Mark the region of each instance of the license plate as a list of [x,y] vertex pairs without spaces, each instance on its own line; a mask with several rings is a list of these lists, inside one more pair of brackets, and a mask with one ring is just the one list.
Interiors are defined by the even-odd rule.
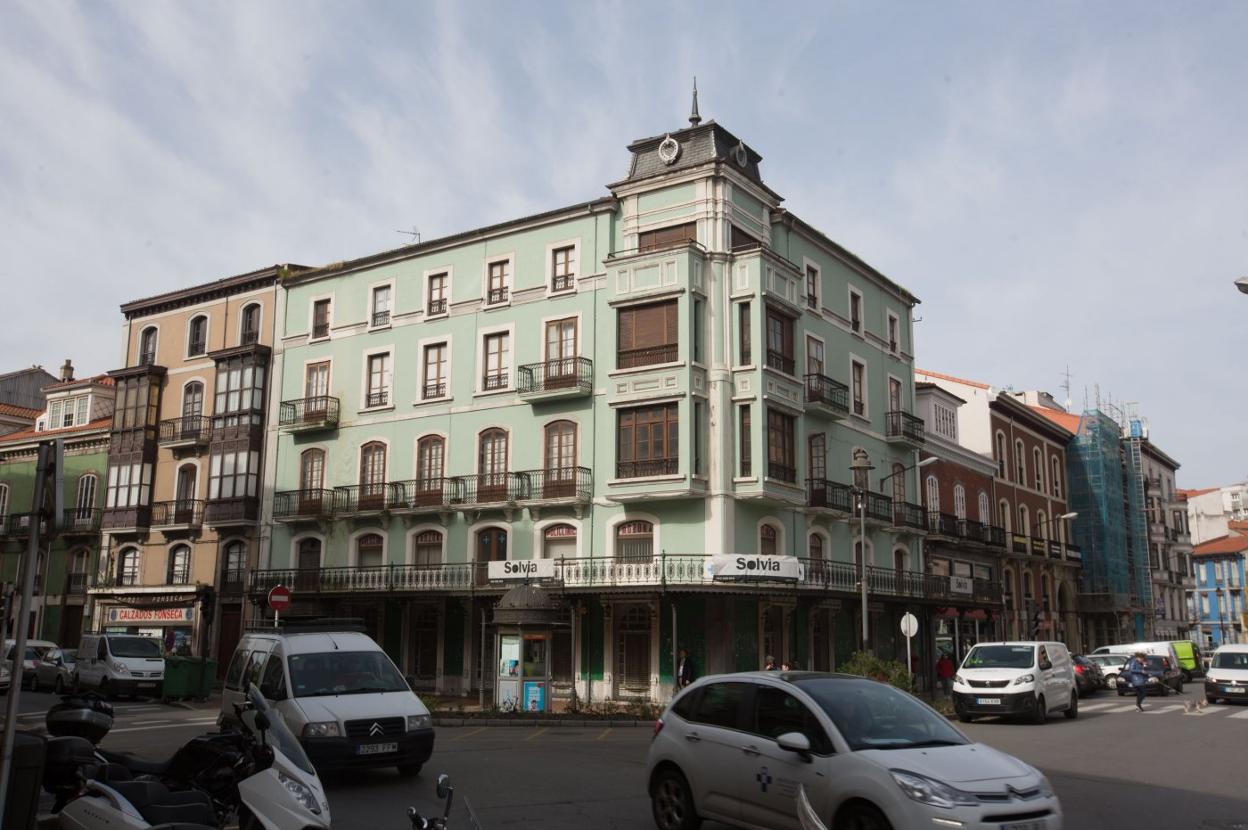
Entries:
[[1006,823],[1001,825],[1001,830],[1045,830],[1047,823],[1043,821],[1025,821],[1021,822]]
[[977,698],[976,702],[978,706],[979,705],[1001,705],[1001,698]]
[[1224,692],[1230,694],[1243,694],[1248,690],[1244,687],[1225,687]]
[[156,687],[156,683],[152,682],[141,682],[136,685],[140,689],[153,689]]
[[381,754],[397,752],[398,748],[398,743],[383,743],[365,744],[357,746],[357,754],[362,755],[366,755]]

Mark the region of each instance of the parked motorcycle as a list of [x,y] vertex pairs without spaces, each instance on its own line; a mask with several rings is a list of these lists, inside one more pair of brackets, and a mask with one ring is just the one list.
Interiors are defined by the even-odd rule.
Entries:
[[[407,814],[411,822],[412,830],[449,830],[449,818],[454,796],[454,789],[451,785],[449,775],[442,774],[437,777],[435,792],[438,799],[445,802],[444,810],[441,816],[424,817],[418,814],[415,808],[409,808]],[[482,830],[471,806],[465,797],[464,803],[468,818],[467,827],[471,830]]]

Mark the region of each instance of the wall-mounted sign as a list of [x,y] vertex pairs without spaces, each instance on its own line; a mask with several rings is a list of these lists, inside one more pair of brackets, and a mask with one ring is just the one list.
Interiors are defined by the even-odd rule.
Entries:
[[778,580],[799,581],[804,578],[803,564],[795,557],[789,556],[746,555],[713,555],[707,559],[705,567],[706,576],[713,580]]
[[120,607],[108,607],[106,613],[106,619],[109,624],[175,625],[192,623],[194,616],[194,608],[190,607],[163,609],[143,609]]
[[524,711],[533,712],[545,712],[545,683],[532,681],[527,681],[523,683],[523,703]]
[[552,579],[555,575],[555,559],[533,559],[531,560],[516,560],[492,561],[488,563],[487,573],[490,580]]
[[972,578],[961,576],[949,576],[950,591],[955,593],[968,594],[973,593],[973,582]]

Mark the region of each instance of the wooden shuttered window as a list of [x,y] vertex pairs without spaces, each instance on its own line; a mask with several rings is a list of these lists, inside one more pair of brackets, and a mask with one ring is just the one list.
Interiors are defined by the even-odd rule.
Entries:
[[688,242],[696,241],[696,222],[682,224],[639,233],[638,240],[638,251],[643,252],[657,250],[682,245]]
[[627,368],[671,362],[677,360],[678,304],[676,300],[622,308],[618,313],[618,350],[617,368]]

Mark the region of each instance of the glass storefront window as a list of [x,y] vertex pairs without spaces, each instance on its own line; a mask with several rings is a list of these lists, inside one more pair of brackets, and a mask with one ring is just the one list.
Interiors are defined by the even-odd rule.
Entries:
[[526,635],[524,639],[524,648],[523,669],[525,677],[545,677],[547,673],[547,641],[544,635]]
[[517,635],[501,636],[499,651],[499,678],[505,678],[520,677],[520,643]]

